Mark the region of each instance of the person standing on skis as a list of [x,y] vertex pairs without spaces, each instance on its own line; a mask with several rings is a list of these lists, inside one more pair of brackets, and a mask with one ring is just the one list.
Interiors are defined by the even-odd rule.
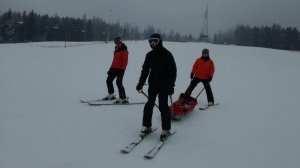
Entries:
[[212,81],[215,70],[215,68],[213,60],[210,58],[208,49],[203,49],[202,52],[202,56],[196,60],[192,68],[192,71],[190,75],[191,80],[190,84],[185,93],[186,95],[190,96],[192,92],[199,82],[202,82],[206,91],[208,106],[210,106],[214,105],[214,99],[210,83]]
[[127,46],[123,43],[121,38],[119,37],[114,38],[115,48],[113,55],[113,60],[110,68],[108,72],[107,71],[108,76],[106,81],[108,90],[108,95],[102,100],[115,100],[116,98],[114,94],[114,90],[113,81],[116,77],[116,84],[118,88],[119,94],[119,100],[118,100],[113,103],[118,103],[125,104],[129,103],[126,96],[125,90],[123,84],[123,78],[128,62],[128,53]]
[[149,86],[148,91],[148,100],[144,107],[143,116],[143,126],[141,132],[141,136],[150,133],[152,130],[152,116],[156,98],[158,95],[159,103],[159,109],[161,113],[161,117],[162,131],[160,138],[161,141],[163,141],[170,135],[171,123],[171,118],[168,105],[168,95],[172,95],[174,92],[174,88],[177,74],[177,70],[175,61],[172,54],[167,49],[163,47],[161,36],[158,34],[152,34],[149,39],[149,43],[152,50],[146,54],[146,57],[142,67],[142,69],[138,84],[137,83],[136,90],[141,93],[147,77]]

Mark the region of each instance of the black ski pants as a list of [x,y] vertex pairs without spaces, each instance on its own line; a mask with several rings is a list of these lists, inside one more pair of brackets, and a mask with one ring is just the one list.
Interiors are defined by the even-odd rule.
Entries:
[[107,74],[108,74],[107,80],[106,80],[108,91],[109,94],[113,94],[114,92],[113,80],[116,78],[117,78],[116,80],[116,84],[118,88],[119,94],[119,98],[121,99],[125,99],[126,97],[125,88],[124,90],[123,82],[124,70],[114,69],[110,69]]
[[185,94],[190,96],[195,87],[197,86],[199,82],[202,82],[204,86],[206,93],[207,97],[207,101],[210,102],[214,103],[214,99],[212,91],[210,84],[210,81],[206,80],[202,80],[197,78],[193,78],[190,84],[185,93]]
[[159,109],[161,113],[161,119],[162,129],[165,130],[170,130],[171,128],[171,121],[169,109],[168,104],[168,95],[167,90],[166,88],[152,87],[150,86],[148,90],[148,100],[144,107],[143,122],[143,126],[147,127],[151,127],[152,125],[152,121],[153,109],[155,104],[156,98],[158,95],[159,103]]

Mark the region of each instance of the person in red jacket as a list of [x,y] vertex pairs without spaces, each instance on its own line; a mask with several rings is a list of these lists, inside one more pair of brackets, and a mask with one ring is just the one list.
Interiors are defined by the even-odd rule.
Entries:
[[190,84],[185,93],[186,95],[190,96],[192,92],[199,82],[202,82],[206,91],[206,92],[208,103],[209,106],[214,105],[214,99],[210,83],[212,81],[215,70],[214,63],[212,59],[210,58],[208,49],[203,49],[202,52],[202,56],[196,60],[193,66],[192,71],[190,76],[191,78],[192,79]]
[[125,90],[123,84],[123,78],[128,62],[128,53],[127,46],[123,43],[121,38],[117,36],[114,40],[115,46],[115,50],[113,56],[113,60],[110,68],[108,72],[107,71],[108,76],[106,81],[108,90],[108,95],[102,100],[112,100],[116,99],[116,98],[114,94],[113,80],[117,77],[116,83],[119,93],[119,100],[118,100],[113,103],[120,103],[124,104],[129,103],[126,96]]

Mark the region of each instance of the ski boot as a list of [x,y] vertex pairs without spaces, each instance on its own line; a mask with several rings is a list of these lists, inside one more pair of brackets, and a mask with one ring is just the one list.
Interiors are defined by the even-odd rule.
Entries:
[[144,137],[153,131],[154,130],[150,127],[147,127],[143,126],[141,130],[140,135],[142,137]]
[[109,94],[104,98],[101,100],[115,100],[116,98],[114,94]]
[[208,106],[213,106],[215,104],[212,102],[208,102]]
[[118,100],[113,103],[115,104],[129,104],[128,98],[120,99],[122,98],[118,99]]
[[162,132],[160,136],[160,141],[164,142],[171,134],[170,130],[162,130]]

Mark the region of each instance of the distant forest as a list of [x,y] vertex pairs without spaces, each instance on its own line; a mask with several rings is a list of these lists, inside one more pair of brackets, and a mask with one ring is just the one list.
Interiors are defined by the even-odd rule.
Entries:
[[115,23],[108,23],[101,18],[95,17],[88,19],[84,14],[82,18],[65,17],[42,15],[38,14],[33,11],[20,13],[21,12],[13,12],[10,8],[8,11],[2,14],[0,12],[0,43],[32,42],[35,41],[109,41],[116,37],[121,37],[127,40],[138,40],[147,38],[154,33],[160,33],[163,37],[163,39],[170,41],[196,41],[192,35],[182,35],[176,32],[171,31],[167,34],[159,29],[157,29],[152,26],[148,26],[145,30],[141,31],[138,26],[135,26],[129,23],[120,24],[119,22]]
[[216,44],[229,44],[245,46],[250,46],[290,50],[300,50],[300,32],[295,28],[289,27],[285,28],[278,24],[274,24],[271,26],[252,27],[245,25],[238,25],[233,29],[218,33],[211,39],[206,36],[193,37],[191,34],[183,35],[172,30],[170,32],[166,33],[152,26],[149,26],[142,31],[139,27],[129,23],[120,24],[119,22],[115,23],[108,23],[99,17],[87,18],[85,14],[81,18],[53,16],[36,14],[33,10],[29,12],[15,12],[10,9],[6,12],[2,13],[0,11],[0,43],[14,43],[27,42],[50,41],[109,41],[116,37],[121,37],[126,40],[136,40],[147,39],[152,33],[160,33],[165,41],[176,41],[185,42],[200,41],[210,42]]
[[250,46],[270,48],[278,49],[291,50],[300,50],[300,35],[299,31],[295,28],[290,27],[284,28],[277,24],[274,24],[270,27],[267,26],[257,27],[258,26],[252,27],[244,25],[237,25],[234,29],[214,35],[213,43],[218,44],[231,44],[245,46]]

